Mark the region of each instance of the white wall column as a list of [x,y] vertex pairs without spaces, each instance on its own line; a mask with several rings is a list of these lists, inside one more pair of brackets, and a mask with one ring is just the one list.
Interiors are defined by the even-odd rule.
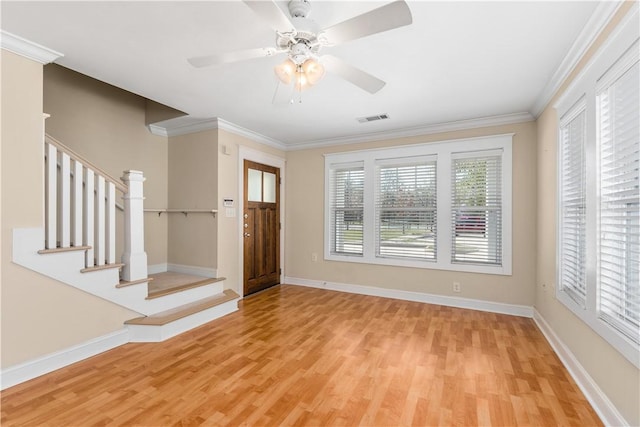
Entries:
[[141,171],[130,170],[124,172],[124,176],[121,179],[128,188],[128,192],[124,196],[124,250],[121,262],[125,264],[122,269],[122,279],[126,281],[132,281],[147,278],[147,257],[144,247],[144,238],[143,183],[145,179]]

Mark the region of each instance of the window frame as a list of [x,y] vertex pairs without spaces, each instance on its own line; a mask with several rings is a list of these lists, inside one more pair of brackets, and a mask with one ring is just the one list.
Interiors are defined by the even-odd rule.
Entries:
[[[408,157],[406,158],[380,159],[376,160],[374,205],[375,211],[375,225],[374,230],[375,236],[376,258],[407,259],[415,259],[421,261],[434,261],[437,256],[437,249],[435,246],[433,252],[433,257],[423,258],[409,256],[403,257],[391,254],[383,255],[380,236],[382,235],[384,227],[382,217],[384,212],[396,211],[405,213],[410,212],[423,213],[432,212],[435,219],[433,225],[437,232],[437,159],[433,156]],[[382,174],[382,170],[389,169],[409,168],[414,167],[424,166],[427,172],[430,164],[433,164],[433,168],[436,173],[433,175],[435,200],[429,200],[435,203],[436,207],[420,207],[411,209],[407,207],[389,208],[384,208],[380,203],[380,199],[383,194],[381,190],[383,185]],[[423,177],[429,177],[426,173]],[[435,244],[435,235],[434,237],[434,246]]]
[[586,173],[587,165],[586,157],[587,151],[585,145],[587,138],[587,107],[584,95],[572,106],[564,113],[559,122],[558,131],[558,168],[557,191],[557,210],[556,214],[557,222],[557,268],[558,298],[562,300],[565,304],[575,304],[580,307],[584,308],[586,304],[586,271],[581,274],[580,278],[584,281],[585,293],[584,298],[571,286],[565,286],[562,279],[564,262],[562,262],[563,252],[563,226],[562,213],[565,206],[562,187],[564,183],[562,179],[564,172],[562,161],[564,155],[563,151],[562,132],[565,126],[568,125],[576,118],[584,112],[585,116],[584,119],[582,140],[583,150],[584,184],[584,213],[585,228],[584,226],[585,240],[581,249],[584,253],[583,267],[586,269],[587,261],[587,256],[586,251],[587,247],[586,240],[587,229],[586,222],[586,216],[588,215],[586,182],[588,178]]
[[[325,154],[324,229],[324,259],[328,261],[336,261],[468,272],[504,275],[512,275],[512,155],[513,133],[472,138],[441,141],[411,145]],[[436,158],[437,205],[436,210],[436,251],[437,257],[435,261],[398,258],[382,258],[376,256],[375,232],[376,220],[375,199],[376,173],[377,163],[391,159],[415,158],[430,156]],[[492,151],[502,150],[502,216],[502,266],[451,262],[451,184],[452,154],[457,153]],[[331,194],[330,176],[333,165],[360,162],[364,164],[363,255],[357,257],[332,253],[331,248],[332,239],[330,218]]]
[[[333,221],[337,217],[336,213],[340,211],[343,215],[346,215],[347,211],[362,211],[364,214],[364,206],[360,207],[346,206],[337,206],[334,204],[330,203],[328,208],[329,212],[329,223],[331,240],[330,243],[330,253],[338,256],[361,257],[363,254],[355,251],[338,250],[338,243],[337,232],[338,228],[337,220]],[[335,182],[335,176],[337,171],[346,172],[350,175],[353,172],[363,170],[364,172],[364,165],[359,162],[353,162],[349,163],[339,163],[335,164],[337,167],[331,169],[328,182],[330,187],[329,191],[336,189]],[[349,230],[348,224],[346,230],[340,229],[344,232]],[[364,175],[362,180],[364,183]],[[359,222],[363,222],[362,218]],[[345,245],[343,241],[341,245]]]
[[[485,237],[493,231],[497,236],[502,236],[502,227],[491,227],[490,217],[495,216],[495,221],[502,224],[503,211],[502,182],[502,168],[503,164],[502,149],[453,153],[451,157],[452,168],[451,185],[451,223],[450,221],[452,242],[454,245],[459,239],[462,244],[473,242],[476,238],[473,234],[458,238],[458,227],[460,223],[456,218],[456,213],[462,216],[463,212],[473,212],[477,217],[484,216],[484,233]],[[456,184],[455,180],[456,174],[456,164],[469,162],[483,162],[485,186],[485,198],[490,192],[492,180],[488,173],[492,172],[501,177],[495,181],[495,190],[499,196],[499,209],[495,209],[496,200],[486,199],[484,205],[469,206],[455,205]],[[471,260],[467,261],[463,260],[465,253],[458,253],[452,246],[451,257],[451,263],[460,264],[474,264]],[[478,265],[502,265],[502,249],[497,257],[501,262],[477,261]],[[498,159],[497,166],[493,168],[490,167],[489,161]],[[487,254],[489,254],[490,245],[487,238]],[[491,215],[488,211],[496,211],[499,215]],[[502,238],[496,245],[502,245]],[[453,260],[455,256],[459,256],[462,258]]]
[[[599,177],[600,171],[598,154],[600,149],[598,135],[599,119],[597,109],[597,91],[601,84],[600,80],[608,74],[626,54],[633,51],[632,46],[639,41],[637,27],[639,7],[636,5],[570,84],[554,105],[558,117],[557,148],[556,152],[557,158],[556,214],[556,235],[561,236],[560,174],[562,170],[561,161],[562,157],[560,139],[560,119],[567,115],[578,101],[584,98],[586,105],[586,127],[585,144],[586,166],[586,251],[586,299],[584,305],[580,305],[565,293],[560,285],[561,256],[560,249],[561,240],[556,238],[556,299],[566,307],[638,368],[640,368],[640,346],[601,318],[599,308],[599,284],[598,280],[599,260]],[[598,171],[591,174],[587,171]]]

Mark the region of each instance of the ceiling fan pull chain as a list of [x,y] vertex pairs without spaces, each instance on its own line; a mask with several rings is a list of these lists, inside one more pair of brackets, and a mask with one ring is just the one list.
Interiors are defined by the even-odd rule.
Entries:
[[272,104],[274,104],[276,103],[277,95],[281,84],[278,80],[276,83],[276,84],[273,97],[272,98]]
[[302,88],[303,83],[302,80],[303,74],[301,66],[298,66],[298,76],[297,80],[298,88],[298,99],[299,97],[298,103],[301,104],[302,102],[302,92],[303,86]]

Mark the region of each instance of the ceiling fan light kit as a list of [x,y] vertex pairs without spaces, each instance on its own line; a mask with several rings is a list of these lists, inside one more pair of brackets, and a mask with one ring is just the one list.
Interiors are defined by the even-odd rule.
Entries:
[[314,59],[309,59],[302,64],[302,70],[307,78],[309,84],[314,85],[324,77],[325,73],[325,67],[320,63]]
[[288,85],[295,79],[295,86],[297,90],[302,90],[314,85],[321,80],[325,73],[325,67],[312,57],[299,65],[290,59],[288,59],[274,68],[275,73],[278,78],[283,84]]
[[322,30],[315,22],[307,18],[311,6],[308,0],[291,0],[288,4],[291,19],[285,15],[274,1],[242,0],[247,6],[276,31],[276,48],[268,48],[248,49],[237,52],[218,54],[187,59],[193,67],[202,67],[225,64],[255,58],[272,56],[283,53],[287,55],[287,59],[275,67],[274,71],[279,81],[286,85],[295,82],[294,89],[300,91],[318,83],[325,76],[325,69],[373,95],[383,87],[385,82],[366,72],[361,70],[338,58],[330,55],[319,56],[320,49],[411,24],[412,20],[410,9],[404,0],[398,0]]
[[295,63],[291,59],[287,59],[282,63],[278,65],[274,68],[274,71],[279,80],[284,84],[287,85],[291,83],[293,79],[294,74],[296,73],[297,67]]

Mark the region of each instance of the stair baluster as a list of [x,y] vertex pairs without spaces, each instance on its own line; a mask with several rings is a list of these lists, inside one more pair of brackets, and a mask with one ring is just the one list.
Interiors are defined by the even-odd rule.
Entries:
[[141,171],[125,171],[121,182],[110,176],[50,136],[45,134],[45,249],[65,249],[83,246],[89,247],[86,251],[85,268],[108,266],[117,264],[116,251],[116,218],[117,192],[121,192],[124,203],[124,252],[122,256],[123,268],[122,279],[129,281],[138,280],[147,278],[147,260],[144,248],[143,185],[145,179]]

